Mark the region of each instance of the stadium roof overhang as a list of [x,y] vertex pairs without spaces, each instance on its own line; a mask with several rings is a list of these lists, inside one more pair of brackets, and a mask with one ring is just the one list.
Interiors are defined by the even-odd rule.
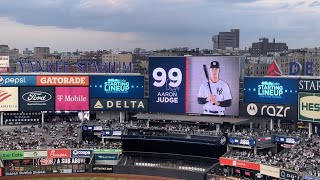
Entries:
[[195,115],[183,115],[165,114],[137,114],[132,117],[134,117],[138,119],[147,120],[164,120],[179,121],[198,122],[210,123],[219,124],[228,123],[237,125],[238,124],[242,124],[250,120],[246,118],[234,118],[217,116],[213,116]]

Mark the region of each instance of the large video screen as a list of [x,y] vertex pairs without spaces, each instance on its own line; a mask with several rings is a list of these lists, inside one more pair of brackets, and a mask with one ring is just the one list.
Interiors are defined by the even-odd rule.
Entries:
[[18,87],[0,87],[0,111],[19,111],[19,106],[18,108],[19,103],[18,92]]
[[150,57],[149,60],[149,111],[152,112],[178,113],[185,113],[186,107],[185,108],[186,78],[186,57]]
[[277,104],[287,104],[297,106],[298,100],[298,79],[290,78],[284,78],[266,77],[260,78],[262,77],[244,77],[244,102],[247,103],[256,102],[254,103]]
[[20,111],[54,111],[55,109],[54,102],[55,104],[54,87],[20,87],[19,90],[19,107]]
[[187,97],[186,101],[187,105],[187,112],[214,115],[232,115],[239,116],[239,79],[240,75],[239,66],[239,57],[216,56],[218,57],[188,57],[187,60],[188,67],[187,70],[188,74],[187,79]]
[[67,110],[65,111],[72,110],[89,110],[89,88],[87,87],[56,87],[55,90],[55,110]]
[[95,75],[97,76],[90,76],[90,97],[93,98],[110,98],[108,99],[117,98],[133,98],[131,99],[140,98],[144,98],[144,76],[130,75],[114,76],[108,75],[110,76],[99,76]]

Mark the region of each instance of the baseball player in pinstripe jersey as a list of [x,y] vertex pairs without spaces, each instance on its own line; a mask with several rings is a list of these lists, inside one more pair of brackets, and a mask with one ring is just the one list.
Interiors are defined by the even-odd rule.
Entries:
[[[220,69],[219,62],[215,61],[212,61],[210,65],[210,69],[209,74],[210,74],[209,83],[207,82],[202,83],[199,90],[198,97],[198,103],[203,105],[204,113],[204,114],[221,115],[225,115],[224,111],[225,111],[226,107],[230,107],[231,105],[232,97],[230,89],[228,84],[220,79],[219,77]],[[210,84],[210,89],[209,87]]]

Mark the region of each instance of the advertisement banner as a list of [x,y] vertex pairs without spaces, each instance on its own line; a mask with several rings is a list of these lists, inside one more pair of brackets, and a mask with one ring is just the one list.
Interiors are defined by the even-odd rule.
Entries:
[[289,144],[295,144],[299,142],[299,139],[298,138],[288,137],[279,136],[275,136],[274,139],[275,142]]
[[299,92],[311,92],[315,93],[320,92],[320,80],[318,79],[299,79],[299,88],[298,86]]
[[93,98],[91,99],[90,100],[90,111],[118,111],[137,112],[147,112],[148,110],[148,100],[146,99],[106,99],[102,98],[96,99],[98,98]]
[[257,117],[270,118],[274,118],[288,120],[293,120],[297,119],[298,111],[298,107],[296,106],[285,105],[273,104],[253,103],[241,103],[240,107],[240,115],[246,117]]
[[10,68],[8,67],[0,67],[0,73],[6,73],[10,72]]
[[87,87],[56,87],[55,90],[55,110],[89,110],[89,88]]
[[44,151],[24,151],[24,158],[36,158],[43,157],[47,157],[47,151],[43,150]]
[[139,76],[135,75],[127,76],[124,75],[120,76],[105,76],[99,75],[101,76],[90,76],[90,98],[106,98],[110,99],[117,98],[144,98],[144,76],[139,75]]
[[36,79],[36,85],[39,86],[67,86],[65,87],[81,86],[85,87],[89,86],[89,76],[57,76],[52,75],[48,76],[37,76]]
[[299,102],[298,119],[302,121],[320,121],[320,93],[310,93],[300,92],[299,95]]
[[3,67],[10,67],[9,58],[9,56],[0,56],[0,65],[1,69]]
[[244,77],[244,97],[243,101],[246,103],[254,103],[277,104],[286,104],[296,106],[298,99],[298,79],[288,78],[265,77],[261,78],[262,77]]
[[0,87],[0,111],[19,111],[18,106],[19,105],[18,100],[18,87]]
[[3,160],[13,160],[24,159],[24,151],[20,150],[17,150],[13,151],[0,151],[0,159]]
[[14,176],[27,175],[31,175],[46,174],[51,174],[54,172],[51,170],[43,170],[41,171],[28,171],[12,172],[7,172],[6,171],[5,176]]
[[72,169],[61,169],[60,168],[59,173],[65,174],[63,173],[72,173]]
[[122,135],[122,131],[107,130],[103,130],[102,129],[101,134],[102,137],[107,136],[121,136]]
[[113,166],[111,165],[92,165],[92,173],[113,173]]
[[118,154],[97,154],[96,156],[95,154],[95,159],[98,160],[118,160]]
[[264,175],[266,175],[271,177],[280,178],[280,168],[269,166],[261,164],[260,165],[260,173]]
[[55,109],[54,103],[55,101],[54,91],[54,87],[23,87],[19,88],[19,110],[22,111],[54,111]]
[[36,76],[19,76],[11,75],[8,75],[4,76],[0,76],[0,86],[5,86],[10,87],[15,86],[13,87],[24,86],[36,86]]
[[247,169],[255,170],[260,171],[260,164],[257,164],[255,163],[242,161],[229,159],[228,158],[224,158],[220,157],[219,159],[220,165],[224,166],[224,165],[237,167]]
[[186,57],[149,57],[149,111],[152,112],[177,113],[185,113],[186,111],[186,64]]
[[[239,116],[239,80],[240,74],[239,57],[218,56],[216,57],[187,57],[187,68],[188,72],[187,79],[187,99],[186,97],[187,112],[193,113],[197,113],[215,115],[230,115]],[[209,83],[208,84],[207,74],[208,75]],[[209,100],[211,94],[212,98]]]
[[313,176],[309,175],[304,175],[304,180],[320,180],[320,178],[318,177]]
[[298,180],[299,178],[298,174],[297,173],[285,170],[282,170],[281,168],[280,173],[280,178],[291,180]]
[[33,123],[40,122],[42,118],[42,113],[40,112],[4,112],[3,115],[3,120],[9,124],[11,123],[18,122],[18,120],[22,120],[22,118],[24,122],[31,122]]
[[82,158],[91,158],[93,155],[93,150],[83,149],[84,150],[80,149],[78,150],[71,150],[71,157]]
[[94,154],[98,154],[113,153],[120,153],[121,154],[122,153],[122,149],[94,149]]
[[229,137],[229,144],[236,145],[241,145],[254,147],[256,144],[256,140],[254,139],[243,139],[235,137]]
[[34,161],[35,165],[45,165],[43,166],[48,165],[52,165],[56,164],[56,159],[48,158],[38,158]]
[[47,158],[70,158],[71,156],[71,150],[69,149],[48,149],[47,152]]

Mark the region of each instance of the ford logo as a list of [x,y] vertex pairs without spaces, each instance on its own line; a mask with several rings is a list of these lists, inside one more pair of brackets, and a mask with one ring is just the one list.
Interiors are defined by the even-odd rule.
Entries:
[[28,102],[44,102],[48,101],[53,98],[52,97],[49,93],[40,91],[31,91],[33,92],[28,92],[22,95],[22,99]]

